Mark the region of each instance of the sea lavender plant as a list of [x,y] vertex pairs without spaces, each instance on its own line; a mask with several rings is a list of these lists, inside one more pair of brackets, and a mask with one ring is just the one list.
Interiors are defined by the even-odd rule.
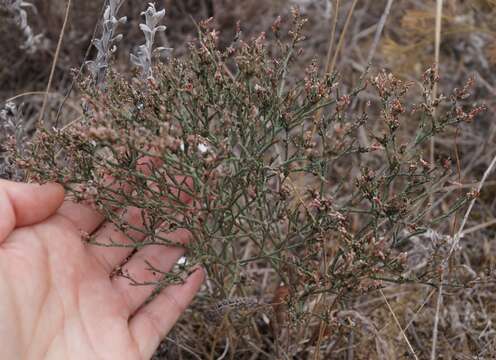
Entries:
[[140,14],[145,16],[145,22],[139,25],[145,37],[145,43],[139,46],[136,54],[132,54],[130,55],[132,63],[141,69],[142,76],[148,79],[153,78],[152,61],[154,55],[169,51],[172,49],[161,47],[153,48],[155,40],[155,36],[157,32],[162,32],[166,30],[166,26],[159,24],[165,15],[165,9],[157,11],[153,3],[149,3],[147,10]]
[[27,53],[32,54],[36,52],[40,43],[43,38],[42,34],[35,35],[32,28],[29,24],[27,20],[27,13],[25,8],[29,7],[36,11],[36,9],[34,5],[28,2],[21,0],[0,0],[0,7],[7,11],[7,13],[11,15],[15,23],[19,28],[23,34],[25,39],[23,44],[21,45],[21,49],[27,50]]
[[[378,97],[375,113],[353,112],[349,106],[365,85],[343,93],[336,75],[320,76],[315,62],[308,66],[301,81],[285,84],[287,67],[298,55],[303,21],[294,10],[294,29],[288,34],[289,44],[282,44],[277,55],[270,54],[263,34],[247,42],[240,40],[225,50],[218,50],[218,33],[203,21],[198,44],[190,44],[189,57],[154,66],[154,81],[127,78],[112,71],[108,73],[105,92],[87,81],[79,84],[90,110],[84,113],[84,121],[56,130],[39,129],[27,154],[16,154],[19,165],[28,170],[33,181],[59,181],[76,201],[84,201],[94,206],[127,237],[126,243],[98,242],[91,234],[84,237],[92,245],[123,246],[139,250],[147,246],[185,246],[188,260],[168,273],[147,265],[159,278],[154,284],[158,287],[177,282],[198,263],[208,271],[207,293],[201,296],[221,318],[233,318],[233,309],[246,307],[249,318],[243,319],[244,311],[235,312],[240,332],[252,328],[250,322],[257,311],[267,311],[274,341],[311,344],[322,333],[341,334],[335,314],[358,296],[382,287],[385,282],[432,284],[440,257],[432,252],[424,272],[408,271],[408,250],[414,237],[447,221],[472,195],[462,194],[445,208],[434,211],[435,218],[426,217],[430,198],[438,196],[457,175],[449,160],[442,157],[432,164],[423,160],[426,140],[460,124],[471,122],[484,108],[465,106],[460,102],[468,96],[468,86],[448,97],[430,98],[432,85],[438,80],[432,70],[426,72],[422,84],[424,102],[409,107],[404,98],[413,85],[383,71],[369,81]],[[188,229],[192,240],[186,245],[169,240],[177,229]],[[374,140],[370,146],[360,145],[358,133],[361,128]],[[126,221],[127,208],[141,209],[140,220]],[[400,130],[417,123],[416,136],[404,138]],[[265,281],[273,285],[262,288],[256,270],[268,269]],[[138,286],[141,279],[133,279],[124,265],[119,273]],[[369,116],[377,117],[378,127],[369,127]]]
[[93,40],[93,44],[97,50],[97,54],[95,60],[86,63],[91,74],[94,82],[98,86],[103,86],[105,82],[105,78],[111,55],[116,51],[116,43],[122,39],[122,34],[116,34],[117,28],[120,24],[124,24],[127,20],[127,16],[117,18],[119,10],[124,0],[109,0],[108,4],[105,9],[103,16],[103,25],[101,38]]

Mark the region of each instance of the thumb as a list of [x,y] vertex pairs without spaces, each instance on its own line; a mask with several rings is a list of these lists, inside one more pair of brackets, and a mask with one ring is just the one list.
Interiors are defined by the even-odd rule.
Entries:
[[43,221],[54,213],[64,201],[64,191],[62,186],[57,184],[47,184],[43,185],[20,183],[2,180],[0,180],[0,243],[17,227],[31,225]]

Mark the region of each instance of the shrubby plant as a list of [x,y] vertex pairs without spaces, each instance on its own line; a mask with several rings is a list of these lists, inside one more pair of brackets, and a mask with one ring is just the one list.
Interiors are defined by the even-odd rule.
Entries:
[[[311,64],[294,85],[286,81],[287,67],[298,55],[304,21],[295,9],[289,43],[278,41],[279,49],[273,53],[268,50],[264,33],[250,41],[238,40],[225,50],[217,49],[218,34],[207,21],[200,24],[199,40],[190,44],[188,56],[152,68],[142,66],[147,78],[128,78],[109,69],[104,91],[88,79],[80,84],[86,111],[84,119],[60,129],[39,129],[25,152],[16,154],[17,164],[27,172],[30,181],[59,181],[76,201],[89,202],[129,237],[128,244],[98,243],[87,233],[86,240],[96,246],[128,246],[137,249],[152,245],[187,247],[187,258],[168,274],[148,263],[150,270],[161,275],[156,287],[181,281],[182,276],[198,263],[207,269],[209,281],[199,301],[206,306],[205,321],[219,327],[229,324],[257,339],[261,332],[271,332],[273,346],[293,355],[317,344],[330,334],[342,334],[343,317],[353,317],[375,336],[377,331],[358,314],[347,312],[346,304],[356,296],[382,287],[385,282],[436,284],[443,245],[451,240],[447,237],[428,248],[423,266],[412,266],[407,252],[423,233],[431,234],[475,194],[469,193],[453,200],[449,210],[426,218],[430,200],[441,194],[455,174],[449,158],[438,158],[435,164],[425,161],[424,146],[428,139],[462,123],[470,122],[485,108],[461,106],[468,93],[470,84],[448,96],[430,97],[437,79],[435,70],[427,69],[422,80],[423,103],[411,105],[405,100],[413,85],[385,71],[364,79],[357,88],[343,94],[337,74],[320,75],[316,63]],[[381,99],[364,112],[350,110],[351,101],[366,87],[372,87]],[[172,243],[167,236],[179,228],[189,229],[193,240],[187,245]],[[137,224],[124,221],[128,208],[140,208],[142,217]],[[373,141],[369,147],[361,144],[357,136],[361,128]],[[417,124],[414,138],[405,138],[402,129]],[[379,131],[369,128],[370,117],[377,117],[382,125]],[[280,38],[277,22],[271,35]],[[122,272],[135,285],[141,285],[128,274]]]

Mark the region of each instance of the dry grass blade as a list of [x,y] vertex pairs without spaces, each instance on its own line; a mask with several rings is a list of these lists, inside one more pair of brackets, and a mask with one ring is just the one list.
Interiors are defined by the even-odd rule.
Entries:
[[[343,45],[346,34],[355,8],[358,1],[354,0],[349,11],[346,19],[345,24],[339,38],[337,46],[333,57],[330,56],[332,52],[334,38],[336,27],[339,8],[339,0],[336,0],[336,6],[331,34],[326,65],[325,70],[325,76],[334,72],[338,56]],[[314,125],[312,129],[312,138],[315,134],[316,130],[316,123],[318,119],[322,116],[323,109],[320,109],[314,117]]]
[[418,360],[418,358],[409,340],[401,326],[397,317],[389,302],[384,294],[382,290],[379,290],[381,295],[383,298],[389,310],[393,317],[395,322],[399,329],[409,349],[415,359]]
[[[435,68],[436,76],[440,75],[439,74],[440,54],[441,38],[442,16],[443,0],[437,0],[436,13],[435,36]],[[435,359],[437,342],[438,328],[440,306],[442,302],[442,283],[444,279],[444,270],[443,268],[441,275],[440,285],[437,299],[435,320],[434,320],[432,340],[431,355],[431,359]],[[430,140],[430,160],[431,164],[434,164],[435,158],[435,137],[433,136]],[[437,96],[438,86],[435,82],[432,93],[433,102]],[[432,194],[430,197],[430,201],[432,204]]]
[[325,70],[325,74],[329,74],[331,71],[330,72],[331,66],[331,59],[333,49],[336,30],[338,20],[338,16],[340,7],[340,0],[335,0],[335,6],[334,11],[331,28],[331,33],[329,39],[328,51],[327,54]]
[[496,219],[492,219],[492,220],[479,224],[468,229],[462,232],[461,237],[462,237],[467,234],[489,227],[496,224]]
[[[435,56],[436,72],[438,73],[440,61],[440,54],[441,38],[442,22],[443,4],[443,0],[437,0],[436,12],[435,35]],[[437,96],[437,84],[435,84],[433,92],[433,97]]]
[[418,315],[429,301],[435,292],[435,289],[433,289],[428,295],[422,303],[418,309],[413,315],[405,327],[405,331],[409,328],[416,319]]
[[377,26],[377,29],[374,36],[373,42],[368,55],[367,60],[367,65],[370,65],[375,54],[385,26],[386,22],[391,10],[394,0],[388,0],[388,1],[385,8],[380,20]]
[[436,356],[436,351],[438,335],[438,328],[440,313],[440,311],[443,299],[443,286],[445,271],[443,267],[442,272],[440,278],[440,285],[438,290],[438,294],[436,304],[436,309],[433,328],[432,342],[431,353],[431,360],[435,360]]
[[168,336],[164,339],[172,343],[176,346],[180,348],[190,354],[196,359],[202,360],[201,359],[201,358],[190,349],[187,347],[178,342],[171,338],[171,337]]
[[[16,95],[5,100],[5,102],[11,102],[18,99],[28,96],[41,95],[47,95],[46,91],[29,91],[31,92],[26,92],[19,94]],[[48,95],[58,95],[60,94],[54,93],[49,93]]]
[[439,318],[440,308],[442,303],[442,299],[443,285],[445,273],[446,266],[451,256],[457,247],[459,243],[463,230],[477,198],[477,194],[479,194],[482,187],[484,183],[496,164],[496,156],[495,156],[486,170],[475,192],[473,199],[471,201],[458,230],[453,239],[453,243],[445,260],[443,266],[441,275],[438,295],[436,307],[436,313],[434,323],[432,341],[431,356],[431,360],[434,360],[436,357],[436,352],[438,329]]
[[460,225],[460,227],[454,237],[452,246],[449,251],[448,255],[444,263],[446,265],[453,253],[457,247],[460,241],[460,239],[469,216],[480,192],[483,186],[489,175],[492,171],[496,165],[496,156],[494,156],[490,164],[486,170],[474,193],[474,195],[464,216]]
[[328,73],[332,73],[335,69],[337,59],[341,50],[343,46],[345,37],[346,37],[347,31],[349,27],[354,10],[357,4],[358,0],[354,0],[348,13],[345,24],[342,31],[333,57],[331,63],[328,67]]
[[63,24],[61,29],[57,46],[55,53],[47,85],[43,102],[38,119],[38,123],[40,124],[42,123],[44,114],[48,100],[48,97],[52,83],[55,70],[58,60],[65,31],[68,21],[72,0],[68,0],[64,18]]
[[[18,94],[5,100],[5,103],[11,102],[18,99],[31,96],[47,96],[46,91],[28,91],[30,92],[26,92]],[[69,105],[71,109],[78,113],[81,113],[81,109],[74,103],[69,101]],[[51,96],[59,98],[64,99],[63,95],[57,92],[49,92],[48,95],[49,96]]]
[[[443,0],[437,0],[436,12],[435,33],[435,68],[436,76],[440,75],[439,74],[440,54],[441,40],[442,20],[443,4]],[[432,165],[434,163],[435,155],[435,139],[433,136],[430,141],[430,159]],[[433,101],[437,96],[438,88],[438,84],[435,82],[432,94]]]

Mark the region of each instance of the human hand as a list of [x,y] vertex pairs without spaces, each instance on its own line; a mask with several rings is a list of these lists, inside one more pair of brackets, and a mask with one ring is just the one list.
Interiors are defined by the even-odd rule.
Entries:
[[[94,234],[100,242],[105,242],[111,234],[113,242],[126,242],[126,237],[110,224],[102,224],[103,218],[95,211],[84,205],[64,201],[64,192],[62,186],[54,184],[38,185],[16,183],[0,180],[0,359],[149,359],[161,340],[170,330],[197,292],[204,278],[204,270],[198,269],[188,277],[184,284],[166,287],[152,302],[142,306],[152,291],[149,287],[129,285],[129,280],[122,277],[110,277],[111,271],[128,256],[132,249],[123,247],[111,248],[85,245],[81,238],[81,231]],[[145,268],[145,258],[158,268],[169,270],[185,250],[178,247],[150,246],[139,251],[123,266],[134,278],[144,282],[151,280],[154,275]],[[184,230],[177,230],[174,241],[183,242],[188,241],[188,233]],[[136,209],[129,209],[125,216],[132,220],[140,217]]]

